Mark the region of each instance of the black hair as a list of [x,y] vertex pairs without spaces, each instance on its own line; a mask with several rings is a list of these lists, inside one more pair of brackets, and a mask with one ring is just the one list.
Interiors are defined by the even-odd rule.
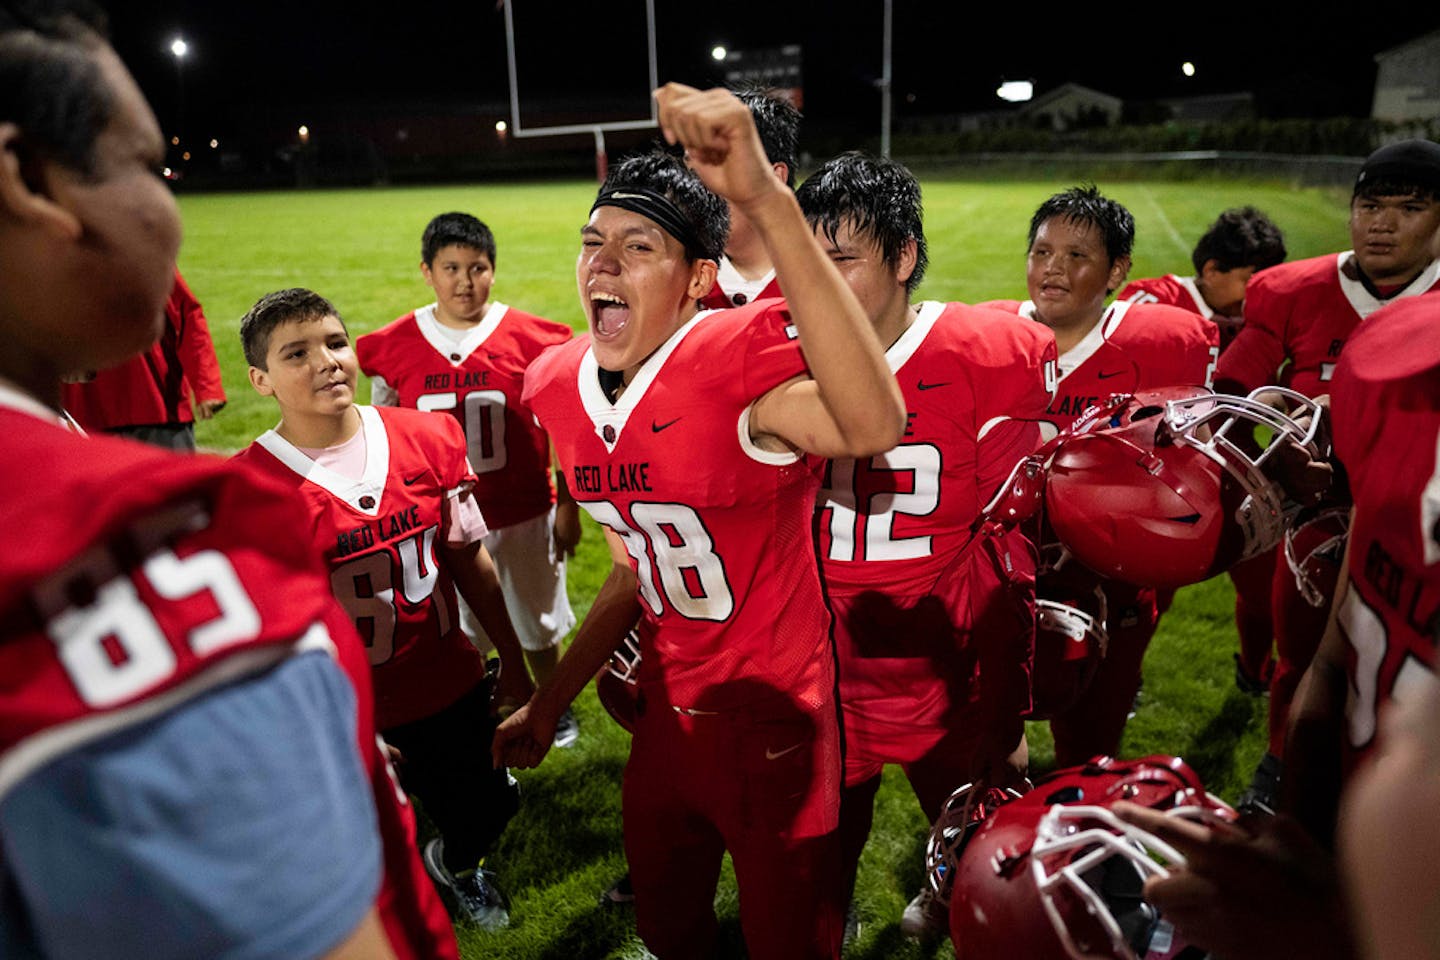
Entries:
[[687,244],[685,253],[689,260],[704,259],[721,260],[729,232],[729,213],[725,201],[708,190],[678,156],[661,149],[654,149],[625,158],[611,168],[597,195],[630,188],[648,190],[660,195],[676,207],[692,228],[695,239],[693,244]]
[[106,43],[107,22],[103,13],[87,0],[3,0],[0,4],[0,122],[14,123],[23,133],[19,146],[21,160],[54,161],[90,179],[97,175],[95,141],[114,116],[114,95],[103,79],[94,54]]
[[1059,217],[1071,223],[1088,225],[1100,230],[1104,239],[1107,255],[1112,266],[1119,258],[1130,256],[1133,247],[1135,228],[1133,215],[1122,205],[1100,194],[1096,185],[1076,186],[1051,196],[1038,208],[1031,221],[1026,247],[1033,246],[1039,228],[1048,220]]
[[916,261],[914,270],[906,282],[907,293],[913,294],[922,281],[928,262],[927,246],[923,228],[923,211],[920,185],[911,172],[899,162],[849,151],[829,160],[807,179],[796,192],[797,199],[811,228],[818,227],[833,243],[843,221],[848,221],[853,231],[869,238],[877,244],[887,265],[896,266],[906,242],[913,238],[916,244]]
[[773,89],[759,82],[753,82],[733,87],[733,92],[751,112],[766,157],[772,163],[785,163],[787,170],[786,185],[794,189],[798,160],[798,135],[802,114],[788,98],[776,95]]
[[1197,243],[1191,255],[1196,277],[1201,274],[1207,261],[1216,260],[1218,270],[1224,272],[1243,267],[1253,267],[1258,270],[1267,268],[1283,262],[1287,255],[1282,232],[1265,214],[1252,206],[1224,210]]
[[470,214],[459,212],[449,212],[437,216],[430,221],[422,234],[422,260],[427,266],[432,265],[435,256],[444,246],[455,245],[473,248],[485,254],[494,268],[496,261],[496,247],[493,233],[486,224]]
[[303,288],[289,288],[266,294],[259,299],[240,320],[240,335],[246,360],[250,366],[267,371],[267,359],[271,336],[275,328],[284,323],[294,321],[318,321],[332,315],[344,325],[344,320],[331,302],[313,291]]

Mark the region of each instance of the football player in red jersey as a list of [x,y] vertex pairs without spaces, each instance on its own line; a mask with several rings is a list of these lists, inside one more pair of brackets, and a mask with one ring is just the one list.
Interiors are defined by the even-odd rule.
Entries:
[[[782,296],[773,261],[758,233],[742,213],[732,205],[730,209],[730,230],[724,253],[718,264],[715,282],[700,302],[703,309],[718,309],[741,306],[758,299]],[[775,176],[793,190],[798,163],[798,133],[801,117],[799,110],[788,99],[773,94],[763,87],[752,86],[737,90],[736,95],[750,109],[761,143]]]
[[145,352],[117,366],[65,383],[63,397],[65,409],[88,432],[107,432],[136,439],[181,452],[195,451],[194,420],[212,418],[226,403],[219,364],[201,305],[177,269],[173,289],[164,307],[167,324],[162,337]]
[[[1286,253],[1282,233],[1267,216],[1252,206],[1225,210],[1197,243],[1192,253],[1193,278],[1175,275],[1130,281],[1116,297],[1138,303],[1163,303],[1191,310],[1219,326],[1221,354],[1240,330],[1246,285],[1255,272],[1283,263]],[[1275,576],[1276,552],[1270,551],[1232,567],[1229,573],[1236,589],[1235,620],[1241,643],[1236,661],[1237,683],[1242,690],[1257,695],[1265,690],[1274,667],[1271,652],[1274,638],[1271,613],[1271,583]],[[1168,606],[1168,595],[1163,592],[1159,598],[1162,610]]]
[[358,641],[326,593],[323,571],[289,536],[301,518],[282,491],[258,477],[209,458],[180,457],[127,441],[83,438],[67,428],[59,411],[63,376],[116,364],[146,349],[160,334],[181,233],[175,203],[157,172],[165,150],[157,123],[136,84],[104,38],[103,16],[87,3],[5,3],[0,5],[0,293],[0,447],[8,464],[0,508],[10,548],[0,558],[0,955],[35,957],[395,957],[377,915],[400,907],[381,886],[381,845],[366,762],[380,756],[372,735],[366,677],[353,687],[334,658],[359,651]]
[[[490,298],[496,263],[496,240],[487,225],[470,214],[451,212],[434,217],[423,232],[421,271],[437,299],[355,342],[360,368],[371,378],[373,405],[447,412],[465,429],[476,501],[485,504],[486,548],[493,560],[531,673],[541,683],[553,673],[561,641],[576,622],[565,589],[565,556],[572,555],[580,536],[578,509],[560,476],[558,485],[551,481],[549,439],[520,401],[524,370],[543,350],[572,338],[570,327],[523,312]],[[579,733],[572,713],[563,718],[556,745],[568,747]],[[462,624],[469,634],[483,638],[483,630],[461,597]]]
[[[495,754],[526,766],[540,762],[553,734],[555,719],[610,655],[640,614],[640,697],[621,799],[639,932],[652,952],[665,958],[712,957],[717,929],[712,903],[723,852],[731,852],[740,894],[741,924],[751,958],[834,958],[839,956],[844,908],[838,837],[840,763],[833,653],[810,532],[819,465],[805,456],[858,457],[888,451],[900,441],[905,418],[900,392],[865,313],[814,238],[793,197],[766,161],[748,108],[726,90],[701,92],[672,83],[656,93],[666,137],[685,146],[694,174],[669,153],[651,153],[613,167],[584,227],[576,277],[591,332],[543,356],[526,375],[526,399],[550,434],[580,505],[607,527],[616,563],[551,683],[501,726]],[[749,218],[774,262],[787,300],[764,300],[733,310],[697,312],[696,301],[711,286],[727,228],[725,202],[704,188],[708,185]]]
[[[1364,319],[1385,305],[1440,288],[1440,263],[1426,247],[1440,223],[1440,144],[1410,139],[1378,149],[1365,162],[1354,186],[1350,223],[1352,250],[1279,265],[1256,276],[1247,288],[1244,328],[1221,360],[1216,377],[1217,388],[1242,394],[1279,376],[1280,383],[1312,397],[1326,394],[1348,338]],[[1327,607],[1313,607],[1298,595],[1289,566],[1277,562],[1271,595],[1278,660],[1270,684],[1270,751],[1255,779],[1262,796],[1279,772],[1289,707],[1325,623]]]
[[1117,295],[1115,299],[1143,303],[1162,303],[1193,311],[1220,327],[1222,353],[1241,327],[1246,284],[1255,273],[1283,262],[1286,254],[1282,232],[1264,213],[1250,206],[1225,210],[1201,237],[1192,251],[1193,276],[1183,277],[1175,274],[1129,281]]
[[[476,866],[518,808],[518,790],[505,770],[492,768],[485,755],[495,724],[490,704],[522,704],[532,690],[493,564],[482,542],[487,529],[475,498],[463,432],[454,420],[411,410],[355,405],[358,364],[342,320],[331,302],[308,290],[292,288],[263,296],[241,320],[241,336],[256,391],[277,401],[281,422],[236,457],[283,483],[304,506],[313,545],[327,561],[331,589],[364,638],[375,684],[376,724],[388,744],[400,751],[402,783],[421,800],[441,835],[424,848],[425,867],[455,901],[457,916],[491,928],[506,925],[509,915],[491,874]],[[492,688],[484,657],[460,628],[454,593],[457,587],[471,604],[501,658],[501,675]]]
[[[1394,303],[1372,314],[1351,333],[1330,383],[1335,452],[1346,469],[1354,504],[1343,580],[1328,629],[1299,689],[1291,714],[1279,818],[1253,818],[1245,836],[1217,845],[1185,833],[1177,839],[1196,852],[1187,868],[1145,889],[1188,938],[1228,958],[1247,960],[1293,952],[1323,958],[1425,956],[1418,952],[1392,952],[1415,936],[1433,950],[1434,863],[1420,863],[1418,874],[1404,869],[1432,831],[1433,809],[1426,807],[1414,835],[1405,831],[1413,822],[1382,819],[1385,812],[1414,815],[1413,801],[1433,792],[1433,768],[1414,753],[1436,747],[1434,725],[1417,737],[1413,719],[1433,716],[1435,645],[1440,619],[1440,353],[1434,327],[1440,321],[1440,291]],[[1331,853],[1337,830],[1353,874],[1342,876]],[[1419,906],[1431,915],[1412,913],[1375,923],[1382,897],[1392,912]],[[1352,931],[1342,889],[1362,907],[1362,926]],[[1349,806],[1336,816],[1342,786],[1350,785]],[[1413,765],[1422,776],[1400,783],[1396,778]],[[1143,812],[1132,819],[1149,826]]]
[[[1010,314],[954,303],[910,302],[928,263],[918,181],[899,163],[849,153],[829,161],[804,182],[796,196],[815,235],[868,314],[907,403],[907,426],[900,446],[864,459],[835,459],[827,465],[817,508],[817,549],[834,626],[846,751],[841,813],[846,875],[852,881],[869,829],[883,765],[902,764],[923,811],[932,823],[955,786],[981,778],[999,787],[1016,775],[1005,762],[1023,736],[1022,714],[1029,708],[1028,667],[1034,622],[1032,546],[1017,532],[970,534],[977,516],[1018,461],[1039,446],[1039,426],[1056,378],[1054,337],[1043,327]],[[906,913],[906,932],[923,933],[930,898],[923,897]],[[944,931],[943,915],[936,910],[935,928]]]
[[[1045,416],[1051,435],[1112,394],[1169,386],[1210,385],[1218,350],[1218,328],[1193,312],[1166,305],[1118,301],[1106,306],[1107,297],[1125,281],[1134,239],[1134,221],[1129,211],[1091,186],[1067,190],[1044,201],[1031,219],[1026,277],[1030,300],[981,303],[1006,309],[1042,323],[1054,332],[1059,350],[1060,380]],[[1108,581],[1105,587],[1109,649],[1081,699],[1051,719],[1058,766],[1077,766],[1096,754],[1114,755],[1140,684],[1143,655],[1158,623],[1156,591]],[[1042,598],[1069,602],[1092,592],[1095,582],[1063,570],[1042,571],[1036,593]]]

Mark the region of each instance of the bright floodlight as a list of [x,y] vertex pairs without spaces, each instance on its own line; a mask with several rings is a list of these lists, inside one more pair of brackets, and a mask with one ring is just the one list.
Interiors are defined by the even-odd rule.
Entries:
[[209,142],[210,149],[214,149],[218,148],[218,140],[212,138]]
[[724,61],[727,55],[727,49],[722,45],[715,45],[710,52],[711,57],[716,61]]
[[1002,83],[996,91],[998,97],[1009,102],[1026,102],[1033,98],[1033,83],[1029,81],[1008,81]]
[[1187,61],[1182,64],[1182,73],[1187,77],[1192,77],[1195,75],[1196,69],[1192,62]]
[[188,43],[182,38],[177,37],[171,43],[169,48],[171,53],[178,59],[184,59],[188,52]]
[[506,121],[500,120],[495,123],[495,129],[497,133],[502,134],[506,133],[508,129],[508,125]]

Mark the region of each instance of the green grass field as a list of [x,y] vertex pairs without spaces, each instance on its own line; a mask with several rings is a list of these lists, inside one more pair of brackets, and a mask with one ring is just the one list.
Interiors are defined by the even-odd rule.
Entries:
[[[594,183],[568,183],[182,197],[186,234],[180,266],[209,316],[230,397],[229,407],[196,431],[203,447],[235,450],[275,423],[275,409],[250,389],[237,335],[238,318],[260,294],[286,286],[309,286],[335,301],[354,334],[368,331],[431,299],[418,271],[419,235],[431,215],[454,209],[474,212],[494,228],[499,246],[494,298],[578,326],[583,325],[573,282],[578,233],[594,194]],[[599,909],[596,897],[625,869],[620,850],[619,784],[629,740],[586,690],[577,705],[583,733],[575,748],[552,752],[540,769],[519,773],[524,804],[490,861],[512,900],[512,928],[501,932],[459,931],[465,957],[561,960],[644,956],[628,915]],[[1125,756],[1172,752],[1188,758],[1214,792],[1234,801],[1263,751],[1264,702],[1241,695],[1233,685],[1232,590],[1224,578],[1180,591],[1149,652],[1142,701],[1121,748]],[[1234,181],[1106,183],[1101,189],[1130,207],[1138,226],[1132,278],[1189,270],[1189,248],[1222,208],[1249,203],[1262,208],[1283,228],[1292,259],[1348,247],[1346,196],[1334,192]],[[1029,216],[1041,200],[1070,182],[980,183],[929,180],[924,184],[931,263],[921,298],[968,301],[1024,296],[1023,257]],[[923,881],[924,820],[901,775],[891,769],[878,799],[874,833],[862,863],[855,904],[862,932],[845,956],[868,959],[949,957],[948,944],[925,950],[902,939],[897,924],[901,909]],[[588,521],[585,539],[570,572],[570,593],[582,617],[609,564],[598,530]],[[743,956],[733,878],[726,872],[716,901],[729,956]],[[1032,765],[1041,773],[1052,763],[1048,730],[1031,724]]]

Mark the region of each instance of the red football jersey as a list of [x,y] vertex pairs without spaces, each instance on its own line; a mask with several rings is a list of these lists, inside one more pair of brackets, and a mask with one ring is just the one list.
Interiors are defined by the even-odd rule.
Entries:
[[359,406],[366,443],[365,476],[353,481],[318,465],[272,429],[236,456],[283,482],[300,497],[308,513],[309,546],[320,549],[329,568],[331,590],[351,617],[366,644],[375,684],[377,725],[382,730],[431,715],[474,687],[485,676],[485,662],[460,629],[453,581],[436,553],[444,543],[443,512],[448,493],[475,481],[466,461],[464,438],[454,420],[402,409]]
[[520,401],[525,370],[545,349],[573,338],[570,327],[493,302],[482,319],[457,345],[438,324],[433,304],[403,316],[378,330],[357,338],[356,350],[361,369],[370,377],[380,376],[397,395],[399,407],[449,412],[464,428],[471,465],[477,476],[475,491],[491,529],[509,526],[545,513],[555,501],[548,437]]
[[1255,275],[1246,288],[1244,327],[1218,367],[1217,380],[1237,382],[1247,392],[1263,385],[1277,382],[1312,397],[1327,393],[1341,353],[1347,339],[1363,319],[1388,304],[1440,287],[1440,260],[1429,265],[1414,281],[1386,300],[1376,299],[1353,274],[1353,253],[1349,251],[1277,265]]
[[1373,314],[1350,337],[1331,384],[1334,448],[1348,470],[1355,506],[1349,537],[1348,594],[1336,618],[1349,643],[1348,759],[1352,764],[1367,753],[1374,743],[1377,712],[1389,701],[1404,698],[1416,682],[1432,674],[1440,625],[1440,339],[1435,336],[1440,300],[1440,292],[1406,300]]
[[829,462],[818,504],[818,549],[828,590],[832,595],[853,593],[870,587],[920,589],[955,559],[977,514],[1019,461],[1039,444],[1038,420],[1044,416],[1056,378],[1056,348],[1053,336],[1042,325],[1022,322],[1012,314],[955,303],[920,303],[916,320],[886,352],[887,361],[898,379],[909,415],[903,441],[892,451],[860,461],[844,459]]
[[527,373],[525,398],[551,436],[576,500],[598,521],[622,537],[638,577],[641,606],[642,683],[652,703],[707,710],[733,709],[785,696],[810,711],[832,698],[833,665],[810,528],[819,462],[797,455],[761,451],[749,441],[748,416],[753,400],[806,369],[783,301],[765,300],[747,307],[697,314],[652,355],[613,405],[602,390],[588,336],[547,353]]
[[67,412],[87,431],[94,432],[123,427],[193,422],[192,394],[199,401],[226,400],[219,365],[206,319],[200,304],[176,270],[174,286],[165,306],[166,326],[159,340],[144,352],[115,367],[97,372],[91,381],[63,384],[61,400]]
[[[153,716],[162,697],[186,697],[267,667],[290,654],[301,637],[328,644],[322,621],[327,606],[323,583],[306,548],[292,537],[299,516],[283,491],[211,458],[181,458],[125,441],[82,437],[6,404],[0,407],[0,449],[9,450],[8,462],[26,467],[8,471],[0,508],[12,548],[0,553],[0,740],[0,790],[67,745],[56,734],[66,728],[99,737]],[[321,586],[310,594],[290,587],[308,583]]]
[[1219,344],[1222,354],[1234,339],[1244,322],[1240,319],[1216,314],[1199,290],[1195,278],[1170,274],[1160,277],[1130,281],[1117,295],[1116,300],[1138,304],[1151,303],[1174,306],[1196,313],[1218,326],[1220,338]]
[[[1059,357],[1060,382],[1044,418],[1057,430],[1064,428],[1089,409],[1114,394],[1129,394],[1141,389],[1185,385],[1211,386],[1219,350],[1218,328],[1192,312],[1160,304],[1138,304],[1116,301],[1108,307],[1097,324],[1080,342]],[[1034,304],[1030,301],[991,301],[980,306],[993,306],[1034,319]]]
[[388,762],[375,738],[371,686],[362,648],[348,620],[329,597],[324,571],[310,545],[293,535],[306,521],[291,492],[253,471],[207,457],[181,457],[139,444],[100,437],[85,439],[17,408],[30,405],[0,396],[0,449],[30,465],[9,478],[0,501],[0,518],[25,549],[0,552],[0,729],[0,794],[62,750],[149,719],[176,702],[269,666],[298,647],[331,648],[357,691],[357,743],[370,777],[384,849],[385,876],[376,904],[394,951],[403,960],[451,960],[459,956],[447,915],[416,854],[414,811],[393,784]]

